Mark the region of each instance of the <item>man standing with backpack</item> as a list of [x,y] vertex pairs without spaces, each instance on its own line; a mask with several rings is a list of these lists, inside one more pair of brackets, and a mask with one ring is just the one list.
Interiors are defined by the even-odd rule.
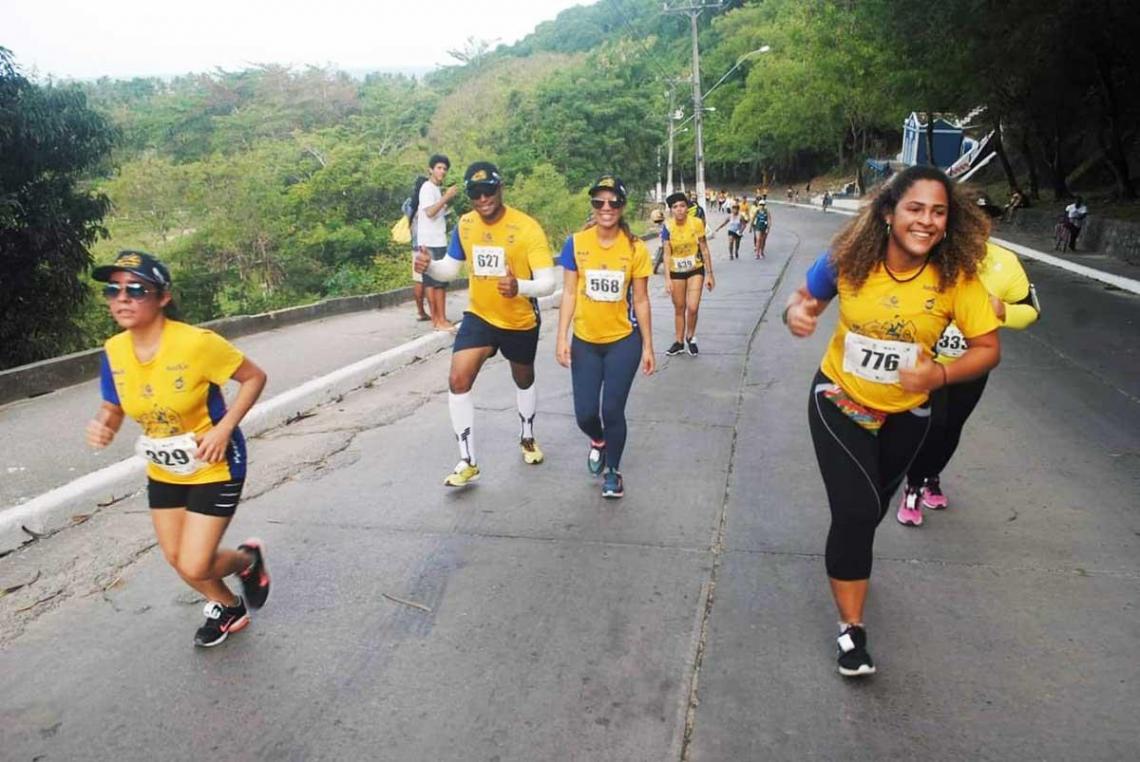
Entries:
[[[458,189],[454,185],[441,192],[442,186],[450,167],[450,161],[445,155],[437,154],[430,157],[428,165],[429,175],[424,182],[417,181],[418,192],[413,195],[413,204],[415,209],[414,232],[417,250],[426,250],[435,261],[441,259],[446,255],[448,242],[446,226],[447,204],[456,194]],[[451,330],[455,327],[446,317],[446,282],[437,280],[425,273],[422,277],[433,327],[437,330]]]

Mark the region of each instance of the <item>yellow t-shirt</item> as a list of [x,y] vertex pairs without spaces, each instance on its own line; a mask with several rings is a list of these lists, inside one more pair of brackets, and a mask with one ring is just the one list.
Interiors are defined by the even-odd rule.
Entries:
[[[1004,328],[1024,329],[1036,321],[1039,313],[1030,300],[1030,282],[1017,256],[1012,251],[987,241],[986,254],[979,267],[979,278],[988,293],[1006,303]],[[963,354],[967,348],[965,338],[956,323],[952,322],[943,332],[935,346],[936,360],[945,364],[951,363]]]
[[[838,294],[839,321],[822,361],[821,370],[859,404],[889,413],[903,412],[921,405],[929,398],[927,392],[905,392],[896,380],[901,354],[909,350],[904,345],[916,345],[909,352],[929,352],[951,320],[955,320],[969,339],[997,330],[1000,324],[989,302],[988,294],[980,280],[962,278],[952,287],[943,292],[938,291],[939,270],[935,264],[930,264],[912,280],[900,283],[893,279],[880,262],[857,293],[849,284],[837,278],[835,269],[824,253],[810,269],[807,278],[809,291],[818,299],[830,299]],[[902,281],[916,274],[912,272],[895,274]],[[896,381],[880,380],[893,374]]]
[[518,279],[532,279],[535,270],[553,267],[553,259],[545,233],[533,218],[511,207],[504,207],[505,213],[498,221],[488,226],[474,210],[462,216],[453,234],[448,250],[448,257],[467,262],[469,278],[469,311],[496,327],[511,330],[529,330],[538,324],[537,301],[520,295],[510,298],[503,297],[498,290],[499,279],[505,276],[508,268]]
[[[690,271],[704,266],[703,257],[698,242],[706,236],[705,222],[695,217],[687,217],[683,224],[679,224],[674,217],[670,216],[667,220],[661,234],[662,242],[669,241],[671,249],[671,255],[669,263],[670,271],[680,273]],[[678,260],[682,263],[688,262],[692,266],[681,269],[677,269]]]
[[[122,408],[126,416],[138,422],[146,437],[165,438],[190,433],[200,438],[222,419],[227,410],[222,388],[242,363],[245,357],[236,347],[214,332],[169,319],[165,321],[159,349],[153,359],[143,363],[136,358],[129,331],[118,334],[105,341],[101,372],[102,399]],[[171,473],[152,462],[148,464],[148,478],[175,484],[198,484],[245,479],[247,458],[244,436],[236,427],[223,460],[188,475]]]
[[574,316],[574,335],[580,339],[594,343],[610,343],[626,338],[638,326],[632,303],[632,280],[636,278],[648,278],[653,272],[652,260],[645,244],[640,240],[631,242],[623,233],[607,247],[599,241],[596,226],[569,236],[560,254],[560,265],[579,274]]

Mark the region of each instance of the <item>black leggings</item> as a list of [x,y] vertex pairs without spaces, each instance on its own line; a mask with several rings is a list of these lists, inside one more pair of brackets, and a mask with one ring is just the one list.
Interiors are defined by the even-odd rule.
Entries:
[[988,379],[988,373],[979,378],[945,387],[931,394],[932,414],[930,431],[908,472],[907,481],[910,487],[920,487],[926,478],[938,477],[949,462],[957,449],[964,426],[980,400]]
[[580,429],[595,441],[606,441],[606,466],[619,469],[627,435],[625,407],[642,355],[642,338],[639,330],[635,329],[626,338],[607,344],[589,342],[573,337],[571,348],[571,368],[575,415]]
[[929,406],[889,415],[877,435],[864,429],[823,396],[819,386],[832,383],[821,371],[813,380],[808,413],[810,430],[818,462],[827,493],[832,518],[826,546],[825,562],[829,577],[839,580],[864,580],[870,577],[875,529],[888,511],[891,498],[904,477],[929,428],[930,410]]

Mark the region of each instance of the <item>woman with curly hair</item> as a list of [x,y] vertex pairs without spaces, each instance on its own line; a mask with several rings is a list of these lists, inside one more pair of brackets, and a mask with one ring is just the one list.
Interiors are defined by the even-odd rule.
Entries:
[[[838,671],[848,677],[873,674],[876,668],[868,652],[863,613],[871,571],[874,534],[930,427],[930,392],[983,375],[999,363],[998,319],[977,274],[988,233],[988,222],[938,168],[916,165],[895,176],[834,240],[831,251],[820,256],[807,272],[806,282],[789,298],[783,319],[795,337],[810,336],[831,299],[839,297],[839,321],[811,388],[808,413],[810,430],[832,514],[824,558],[839,616]],[[932,362],[932,349],[951,320],[958,325],[968,346],[965,352],[952,366]]]

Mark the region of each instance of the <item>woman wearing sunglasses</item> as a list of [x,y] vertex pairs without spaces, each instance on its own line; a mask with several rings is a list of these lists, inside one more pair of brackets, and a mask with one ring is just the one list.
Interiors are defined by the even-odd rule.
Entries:
[[[262,541],[251,538],[234,550],[218,548],[237,507],[246,472],[246,446],[238,424],[256,401],[266,383],[266,374],[228,342],[213,332],[167,318],[163,311],[171,302],[169,270],[147,252],[121,251],[112,265],[94,268],[93,278],[105,282],[104,292],[112,317],[125,330],[106,341],[101,368],[102,406],[86,428],[87,444],[98,449],[111,444],[125,417],[132,417],[143,429],[135,450],[147,460],[148,498],[157,538],[166,560],[184,581],[207,599],[205,624],[196,631],[195,646],[215,646],[250,623],[247,607],[260,608],[267,598],[270,583]],[[228,409],[221,389],[231,378],[241,384],[235,400]],[[239,575],[245,598],[235,595],[222,579],[232,574]]]
[[[571,369],[575,414],[580,429],[590,438],[587,467],[594,476],[604,473],[602,492],[604,498],[621,498],[624,493],[623,479],[619,469],[627,435],[625,407],[638,367],[648,376],[655,370],[647,280],[654,270],[647,247],[631,231],[622,214],[627,198],[625,185],[614,175],[602,175],[590,189],[593,223],[568,238],[559,257],[565,272],[555,356],[560,364]],[[573,320],[573,341],[566,338]]]
[[715,285],[704,220],[689,215],[689,203],[684,193],[676,192],[665,198],[671,213],[661,234],[668,274],[665,280],[665,290],[671,297],[674,308],[675,341],[665,353],[671,356],[687,351],[692,357],[698,354],[695,335],[703,284],[711,292]]

